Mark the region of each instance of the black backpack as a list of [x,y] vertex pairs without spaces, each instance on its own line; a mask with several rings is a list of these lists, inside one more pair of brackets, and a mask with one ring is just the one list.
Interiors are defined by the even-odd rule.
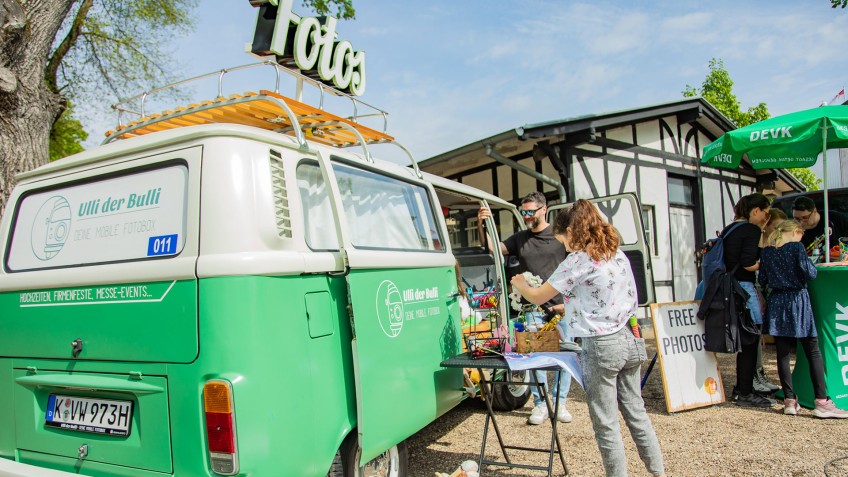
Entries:
[[753,322],[746,304],[750,296],[748,292],[742,288],[734,276],[739,264],[730,271],[724,270],[714,272],[708,283],[697,314],[699,318],[705,321],[705,350],[721,353],[737,353],[741,351],[741,346],[751,344],[760,336],[760,331]]
[[711,276],[717,272],[724,272],[726,269],[724,259],[724,247],[723,240],[745,222],[738,222],[732,226],[722,235],[709,239],[697,249],[695,253],[696,259],[696,265],[702,270],[702,281],[708,283]]

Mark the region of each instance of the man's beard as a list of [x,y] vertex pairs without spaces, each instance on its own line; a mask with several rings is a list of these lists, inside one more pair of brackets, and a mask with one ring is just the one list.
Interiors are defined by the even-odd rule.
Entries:
[[534,229],[540,224],[540,220],[539,218],[534,216],[530,219],[525,219],[525,223],[528,229]]

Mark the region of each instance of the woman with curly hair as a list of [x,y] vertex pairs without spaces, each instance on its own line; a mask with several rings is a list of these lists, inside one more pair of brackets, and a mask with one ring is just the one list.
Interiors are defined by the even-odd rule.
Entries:
[[572,207],[560,213],[553,224],[554,234],[570,253],[546,282],[537,288],[530,287],[522,275],[513,276],[512,283],[527,300],[533,303],[542,303],[557,294],[563,295],[565,312],[563,321],[570,336],[582,337],[581,361],[590,417],[607,476],[627,476],[627,465],[618,414],[620,410],[647,470],[654,476],[664,476],[664,466],[660,446],[651,422],[646,412],[641,394],[640,379],[641,364],[647,357],[644,340],[635,336],[627,324],[630,317],[635,316],[638,304],[635,282],[629,261],[619,247],[619,236],[616,230],[603,219],[595,207],[586,200],[578,200]]

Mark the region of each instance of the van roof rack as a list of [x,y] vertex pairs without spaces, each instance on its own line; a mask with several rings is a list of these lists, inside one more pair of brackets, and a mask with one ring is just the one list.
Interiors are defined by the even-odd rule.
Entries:
[[[307,140],[330,146],[342,148],[361,145],[366,161],[374,162],[367,145],[384,143],[396,145],[407,154],[418,177],[423,177],[411,152],[389,135],[359,123],[356,119],[372,116],[382,116],[385,130],[387,123],[387,113],[344,93],[269,61],[222,70],[175,83],[146,92],[111,106],[119,113],[119,124],[117,128],[106,132],[103,145],[118,139],[125,139],[182,127],[209,124],[241,124],[293,136],[302,149],[309,150]],[[215,75],[219,76],[218,95],[214,100],[208,100],[149,115],[144,112],[145,100],[150,94]],[[228,72],[264,65],[274,66],[277,73],[277,91],[261,90],[222,97],[222,78]],[[279,74],[280,70],[297,78],[299,90],[303,82],[316,86],[321,92],[321,107],[315,107],[279,94]],[[348,119],[322,110],[325,91],[337,96],[345,96],[353,102],[354,115]],[[377,112],[364,115],[358,114],[357,105],[363,105]],[[124,113],[134,114],[140,118],[123,125]],[[127,105],[133,101],[140,101],[141,113],[129,109]]]

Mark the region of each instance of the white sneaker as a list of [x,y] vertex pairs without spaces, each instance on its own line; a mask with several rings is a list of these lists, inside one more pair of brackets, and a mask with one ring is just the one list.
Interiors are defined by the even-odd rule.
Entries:
[[[759,368],[755,374],[754,381],[755,383],[759,382],[760,386],[766,388],[769,393],[777,391],[781,388],[768,380],[766,376],[763,368]],[[762,392],[758,388],[757,391]]]
[[528,424],[535,425],[539,425],[548,420],[549,415],[547,408],[543,403],[534,407],[528,419]]
[[557,420],[562,423],[568,423],[572,422],[573,418],[570,412],[566,408],[564,403],[561,403],[557,412]]

